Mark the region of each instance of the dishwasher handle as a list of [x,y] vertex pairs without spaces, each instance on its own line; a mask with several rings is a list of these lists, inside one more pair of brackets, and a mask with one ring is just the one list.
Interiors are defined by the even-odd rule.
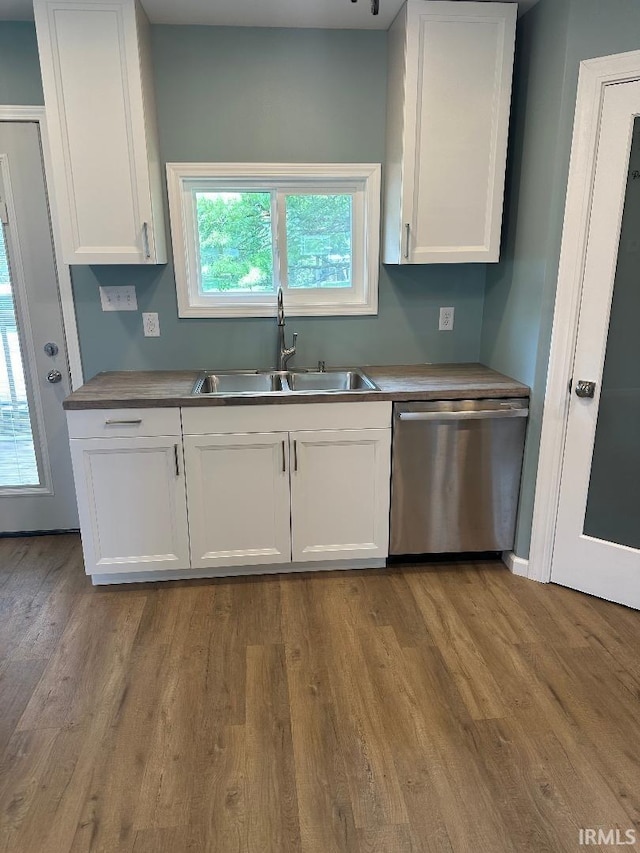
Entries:
[[528,417],[528,408],[506,408],[498,410],[449,411],[409,412],[399,412],[397,416],[402,421],[456,421],[486,419],[519,418]]

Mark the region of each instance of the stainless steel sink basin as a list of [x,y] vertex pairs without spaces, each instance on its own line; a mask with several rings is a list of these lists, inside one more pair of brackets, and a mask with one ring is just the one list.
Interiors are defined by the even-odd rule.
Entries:
[[376,386],[358,370],[330,370],[325,372],[313,371],[291,371],[287,377],[287,382],[292,392],[327,392],[376,390]]
[[377,386],[358,370],[329,370],[325,372],[304,370],[286,372],[272,371],[229,371],[203,372],[197,379],[192,391],[193,395],[224,395],[275,393],[323,393],[377,390]]
[[241,394],[279,392],[283,392],[282,374],[271,371],[254,371],[252,372],[225,372],[205,373],[198,377],[191,394]]

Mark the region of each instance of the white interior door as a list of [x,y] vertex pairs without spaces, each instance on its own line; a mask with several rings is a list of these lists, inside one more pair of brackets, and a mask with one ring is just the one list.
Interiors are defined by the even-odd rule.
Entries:
[[69,392],[70,385],[38,126],[36,122],[0,122],[0,533],[78,528],[78,524],[68,439],[62,401]]
[[[640,609],[640,336],[637,329],[640,303],[640,81],[607,86],[602,116],[574,367],[552,568],[551,581]],[[593,387],[585,387],[579,383],[593,383]]]

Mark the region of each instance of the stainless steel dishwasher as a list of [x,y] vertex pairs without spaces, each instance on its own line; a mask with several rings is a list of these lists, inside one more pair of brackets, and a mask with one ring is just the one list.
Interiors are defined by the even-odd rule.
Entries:
[[510,550],[513,545],[529,400],[517,398],[427,402],[394,404],[392,456],[391,536],[390,551],[391,555]]

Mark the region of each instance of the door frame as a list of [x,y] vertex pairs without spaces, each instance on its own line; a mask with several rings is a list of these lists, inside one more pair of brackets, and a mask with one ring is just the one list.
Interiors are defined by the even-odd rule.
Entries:
[[583,61],[580,65],[569,174],[548,371],[543,416],[527,577],[542,582],[550,582],[559,503],[560,489],[570,398],[569,382],[572,378],[589,232],[590,218],[603,104],[607,87],[622,83],[640,81],[640,50]]
[[55,205],[52,200],[53,174],[49,139],[44,106],[0,105],[0,122],[33,122],[38,124],[42,147],[45,183],[52,233],[54,257],[56,268],[58,288],[69,370],[71,389],[75,390],[84,383],[70,269],[62,260],[62,248],[59,222]]

